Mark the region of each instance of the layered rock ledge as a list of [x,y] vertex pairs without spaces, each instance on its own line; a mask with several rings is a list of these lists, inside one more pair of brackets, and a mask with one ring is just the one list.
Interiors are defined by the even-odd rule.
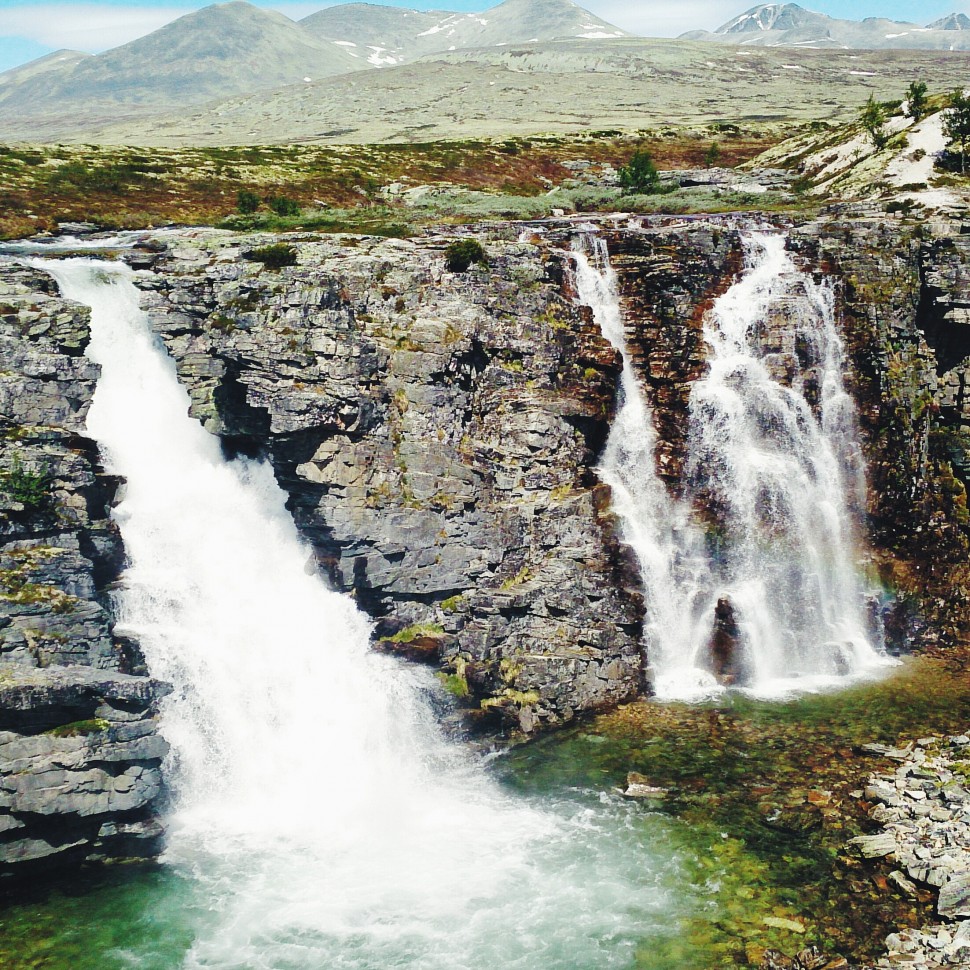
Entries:
[[267,240],[208,233],[178,239],[156,263],[156,274],[139,280],[152,324],[166,342],[191,397],[193,413],[233,451],[268,456],[299,527],[335,588],[349,592],[376,621],[377,646],[442,665],[445,684],[472,718],[529,732],[629,698],[641,690],[641,616],[637,573],[621,550],[609,495],[593,471],[613,415],[619,360],[588,314],[564,290],[569,256],[555,246],[539,246],[497,233],[484,239],[490,264],[457,274],[445,270],[445,238],[406,240],[294,238],[297,265],[273,270],[245,256]]
[[167,745],[156,733],[156,707],[163,688],[147,677],[136,645],[115,635],[108,589],[117,578],[124,557],[120,537],[108,516],[118,482],[103,472],[94,442],[85,436],[84,422],[99,370],[82,355],[89,337],[87,309],[60,299],[48,275],[16,264],[0,267],[0,547],[0,888],[20,877],[91,861],[154,857],[163,834],[155,816],[162,791],[161,764]]

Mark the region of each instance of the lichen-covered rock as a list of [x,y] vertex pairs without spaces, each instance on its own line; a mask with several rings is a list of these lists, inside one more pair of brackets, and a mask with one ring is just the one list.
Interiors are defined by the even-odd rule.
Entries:
[[526,732],[628,698],[641,687],[640,607],[636,577],[620,554],[608,493],[593,472],[613,411],[619,361],[586,312],[562,291],[568,255],[554,247],[485,238],[491,264],[457,275],[444,269],[445,239],[296,241],[299,265],[274,271],[240,259],[240,241],[210,234],[193,243],[185,239],[157,264],[159,276],[141,281],[153,324],[166,341],[192,398],[193,412],[232,449],[269,454],[301,530],[337,588],[353,592],[385,640],[419,624],[439,631],[436,647],[452,688],[475,715],[502,718]]

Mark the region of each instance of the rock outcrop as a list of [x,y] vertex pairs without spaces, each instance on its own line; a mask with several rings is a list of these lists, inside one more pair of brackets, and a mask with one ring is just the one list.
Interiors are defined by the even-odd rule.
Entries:
[[102,470],[95,444],[84,436],[84,421],[99,370],[82,355],[88,339],[87,310],[59,299],[49,276],[25,267],[4,266],[0,275],[0,473],[0,888],[14,876],[91,860],[149,857],[157,853],[162,832],[154,814],[162,789],[160,767],[167,746],[156,733],[155,710],[161,687],[147,677],[136,646],[114,635],[107,593],[124,560],[120,538],[108,515],[118,482]]
[[[641,583],[595,469],[615,410],[620,362],[572,291],[567,250],[574,226],[496,227],[478,232],[490,262],[458,274],[445,270],[445,237],[399,240],[295,234],[284,239],[185,229],[129,259],[155,271],[137,277],[152,325],[168,347],[191,398],[191,411],[230,453],[266,457],[285,491],[312,563],[374,619],[376,647],[435,665],[469,724],[531,733],[629,698],[643,689]],[[51,280],[35,270],[6,266],[0,276],[0,330],[6,370],[0,377],[0,501],[0,872],[73,860],[148,855],[157,848],[162,744],[153,721],[162,689],[147,678],[137,647],[113,633],[108,592],[124,556],[108,511],[118,483],[103,471],[82,424],[98,371],[82,356],[88,333],[85,310],[57,298]],[[970,586],[966,496],[968,237],[925,239],[861,213],[792,227],[791,246],[805,263],[838,279],[837,298],[870,473],[869,515],[874,564],[897,594],[887,613],[893,642],[949,645],[966,636]],[[682,486],[689,391],[706,366],[703,314],[741,271],[740,223],[731,217],[690,220],[658,217],[606,228],[626,309],[627,338],[661,434],[657,468],[673,491]],[[280,268],[261,247],[278,243],[291,249]]]
[[556,249],[494,237],[485,240],[491,264],[458,275],[444,270],[444,240],[294,240],[299,265],[273,270],[244,256],[258,241],[210,234],[179,240],[157,265],[159,275],[141,280],[151,321],[166,342],[192,398],[194,413],[234,451],[267,454],[322,570],[376,619],[378,646],[441,662],[446,685],[475,719],[506,722],[526,732],[629,698],[641,687],[640,627],[642,611],[636,573],[621,552],[607,491],[593,471],[612,418],[619,362],[585,311],[563,293],[567,257]]

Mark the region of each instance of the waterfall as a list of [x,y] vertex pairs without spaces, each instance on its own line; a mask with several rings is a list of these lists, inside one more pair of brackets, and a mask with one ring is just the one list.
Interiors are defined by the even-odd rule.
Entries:
[[[619,409],[601,462],[601,476],[612,487],[625,538],[638,556],[646,597],[645,641],[659,697],[688,699],[708,696],[733,683],[764,696],[846,682],[886,663],[867,628],[864,587],[858,566],[857,522],[864,508],[865,480],[853,402],[843,386],[843,348],[836,328],[832,288],[797,269],[786,249],[784,236],[758,232],[744,236],[745,272],[714,304],[705,321],[704,336],[710,349],[707,374],[691,388],[684,495],[679,501],[670,496],[655,470],[655,431],[626,346],[616,280],[603,239],[586,233],[574,244],[577,289],[609,341],[623,356]],[[718,653],[716,633],[726,631],[729,659]]]
[[665,881],[678,878],[671,850],[647,848],[608,814],[574,802],[537,806],[501,790],[482,770],[482,763],[444,741],[424,700],[432,682],[427,672],[367,651],[369,625],[348,598],[331,591],[313,572],[268,464],[224,460],[217,440],[187,415],[189,400],[172,363],[141,311],[132,271],[120,264],[71,259],[33,262],[55,276],[64,295],[92,307],[90,356],[102,369],[87,425],[111,471],[124,477],[123,499],[115,511],[129,559],[116,604],[120,626],[138,638],[152,674],[174,685],[161,713],[161,730],[173,747],[167,773],[174,791],[165,861],[187,881],[179,900],[194,920],[185,967],[370,968],[397,966],[434,970],[490,966],[571,970],[628,966],[637,942],[651,932],[665,933],[675,908]]

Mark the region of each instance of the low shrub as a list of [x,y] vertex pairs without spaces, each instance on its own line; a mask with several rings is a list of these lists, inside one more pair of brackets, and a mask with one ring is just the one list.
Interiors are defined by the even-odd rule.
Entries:
[[291,216],[299,216],[301,208],[297,201],[285,196],[277,196],[268,198],[267,203],[272,211],[277,215],[282,217]]
[[293,246],[283,243],[276,243],[244,253],[244,257],[249,260],[259,262],[271,269],[275,269],[297,265],[297,254]]
[[237,194],[237,208],[240,213],[245,214],[252,214],[258,210],[260,203],[260,197],[255,193],[246,189],[241,189]]
[[457,273],[466,272],[473,263],[488,266],[488,257],[483,247],[477,240],[469,239],[453,241],[446,249],[446,267],[450,272]]

